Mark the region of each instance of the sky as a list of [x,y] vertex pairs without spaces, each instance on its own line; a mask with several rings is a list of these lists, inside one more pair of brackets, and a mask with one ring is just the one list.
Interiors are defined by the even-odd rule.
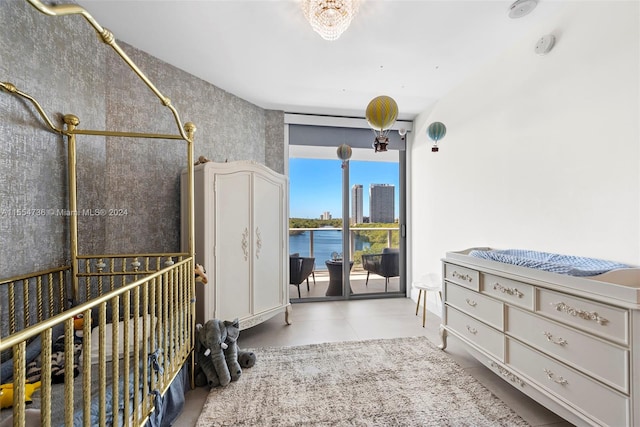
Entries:
[[[342,175],[341,160],[337,160],[298,158],[289,158],[290,197],[290,218],[320,218],[323,212],[329,211],[333,218],[340,218],[342,213]],[[363,216],[369,216],[369,184],[391,184],[395,186],[395,214],[397,218],[399,211],[399,166],[397,162],[385,162],[355,161],[351,160],[349,166],[350,175],[349,192],[351,194],[351,187],[355,184],[363,184]],[[349,210],[351,215],[351,206]]]

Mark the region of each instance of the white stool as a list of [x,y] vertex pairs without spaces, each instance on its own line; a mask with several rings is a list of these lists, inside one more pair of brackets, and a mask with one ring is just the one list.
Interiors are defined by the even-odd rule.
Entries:
[[417,301],[416,310],[416,315],[418,314],[421,296],[423,296],[423,326],[425,328],[426,318],[427,291],[437,291],[442,303],[441,282],[439,276],[435,274],[428,274],[418,279],[412,283],[412,287],[419,290]]

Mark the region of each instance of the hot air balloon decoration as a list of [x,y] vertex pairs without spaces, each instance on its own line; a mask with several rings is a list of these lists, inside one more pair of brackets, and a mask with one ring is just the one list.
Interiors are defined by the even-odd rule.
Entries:
[[439,122],[433,122],[428,126],[427,131],[428,136],[434,143],[432,147],[432,152],[438,152],[439,150],[437,145],[440,140],[446,135],[446,127],[443,123]]
[[352,149],[349,145],[345,144],[341,144],[337,149],[337,155],[340,160],[342,160],[342,167],[344,168],[345,163],[351,158],[352,154]]
[[383,95],[375,98],[370,101],[366,109],[365,115],[368,122],[374,133],[375,137],[373,146],[376,152],[387,151],[387,146],[389,141],[388,136],[389,131],[397,119],[398,113],[398,106],[394,99],[388,96]]

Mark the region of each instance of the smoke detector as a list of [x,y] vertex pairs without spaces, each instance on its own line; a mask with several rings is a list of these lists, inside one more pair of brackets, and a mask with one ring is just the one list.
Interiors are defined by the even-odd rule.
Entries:
[[555,36],[551,34],[547,34],[549,35],[542,36],[538,41],[535,46],[535,52],[539,55],[545,55],[551,51],[554,46],[555,42]]
[[509,17],[513,19],[520,18],[530,13],[537,5],[537,0],[517,0],[510,6],[509,11]]

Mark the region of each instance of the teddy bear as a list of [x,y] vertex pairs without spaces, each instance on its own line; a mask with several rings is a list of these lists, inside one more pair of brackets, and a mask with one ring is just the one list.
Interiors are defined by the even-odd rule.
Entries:
[[231,321],[223,321],[216,319],[211,319],[203,325],[197,324],[196,354],[198,369],[196,376],[196,386],[202,386],[207,384],[211,387],[228,385],[232,381],[238,380],[242,372],[242,367],[250,367],[254,365],[256,358],[253,352],[242,351],[238,349],[237,340],[240,331],[238,319]]

